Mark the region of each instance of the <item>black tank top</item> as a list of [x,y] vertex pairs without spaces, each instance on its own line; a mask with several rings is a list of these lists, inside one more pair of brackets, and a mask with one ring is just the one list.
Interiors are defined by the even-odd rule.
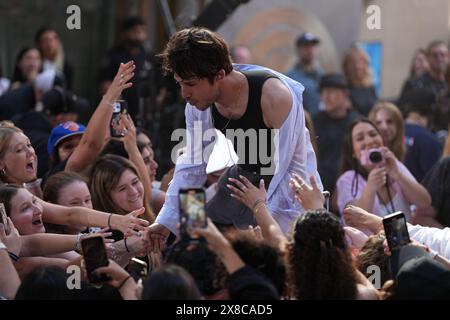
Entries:
[[[263,120],[263,115],[261,107],[261,100],[262,88],[265,81],[270,78],[277,78],[276,75],[266,71],[259,70],[257,71],[240,71],[246,76],[249,86],[249,92],[247,108],[244,114],[241,118],[234,120],[230,120],[222,116],[218,111],[215,105],[212,106],[212,114],[214,127],[219,130],[233,142],[234,148],[239,157],[239,164],[242,169],[255,173],[261,174],[261,168],[273,166],[273,143],[272,130],[266,126]],[[243,143],[238,141],[243,139],[236,138],[239,129],[248,134],[245,139],[245,147],[244,149],[245,159],[242,159],[242,151],[237,150],[239,145]],[[229,129],[234,130],[234,137],[226,134]],[[265,175],[264,180],[268,179],[270,182],[272,175]],[[266,145],[265,149],[260,150],[261,144]],[[266,188],[268,184],[266,180]]]

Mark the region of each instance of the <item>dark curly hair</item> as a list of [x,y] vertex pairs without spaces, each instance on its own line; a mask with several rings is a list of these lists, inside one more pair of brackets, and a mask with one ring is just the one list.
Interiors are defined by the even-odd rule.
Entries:
[[225,41],[221,36],[214,32],[205,28],[194,27],[181,30],[174,35],[168,42],[164,51],[160,56],[162,59],[162,66],[165,74],[171,73],[175,73],[183,79],[196,78],[207,78],[212,83],[214,78],[220,70],[224,70],[226,74],[230,73],[233,68],[228,47]]
[[249,233],[234,229],[235,230],[229,230],[223,234],[230,242],[232,244],[233,248],[243,261],[247,265],[259,271],[267,277],[273,284],[281,297],[284,294],[286,281],[286,267],[281,253],[278,249],[267,244],[262,239],[259,240]]
[[166,250],[164,259],[165,263],[170,263],[178,265],[186,269],[194,279],[199,289],[204,296],[210,296],[225,288],[224,278],[226,274],[225,268],[217,258],[216,254],[209,249],[206,243],[202,242],[195,244],[182,242],[178,242]]
[[355,299],[357,295],[357,283],[356,270],[353,265],[351,255],[345,239],[345,232],[338,219],[330,213],[324,210],[309,211],[295,221],[292,241],[288,244],[288,276],[292,285],[291,294],[294,298],[311,300],[322,299]]

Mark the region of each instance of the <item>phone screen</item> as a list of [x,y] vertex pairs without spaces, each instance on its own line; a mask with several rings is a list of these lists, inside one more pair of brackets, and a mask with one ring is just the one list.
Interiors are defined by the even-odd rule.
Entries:
[[120,118],[121,114],[126,114],[127,112],[127,102],[123,100],[119,100],[114,103],[114,109],[113,114],[111,119],[110,128],[111,137],[123,137],[125,128],[120,123]]
[[383,218],[383,224],[388,245],[390,250],[393,251],[398,249],[402,246],[410,243],[409,233],[407,227],[405,215],[401,212],[397,212]]
[[3,203],[0,203],[0,220],[1,218],[0,224],[1,222],[4,226],[5,232],[7,234],[9,234],[9,228],[6,211]]
[[141,279],[146,277],[148,273],[148,266],[146,262],[136,258],[132,258],[130,262],[126,268],[129,273],[133,278],[136,282],[138,282],[140,278]]
[[109,263],[107,255],[103,238],[100,236],[92,236],[82,240],[81,243],[84,261],[89,281],[92,283],[100,283],[105,282],[111,279],[105,275],[97,276],[93,271],[99,267],[108,266]]
[[207,224],[206,218],[205,207],[205,193],[203,189],[199,188],[192,188],[188,189],[181,189],[179,193],[180,213],[180,231],[182,237],[186,238],[194,239],[190,232],[195,228],[205,228]]

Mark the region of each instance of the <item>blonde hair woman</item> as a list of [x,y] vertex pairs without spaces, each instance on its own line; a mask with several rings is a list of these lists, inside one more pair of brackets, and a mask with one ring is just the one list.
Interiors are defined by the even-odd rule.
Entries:
[[371,71],[369,67],[370,63],[369,57],[361,48],[354,46],[348,50],[343,59],[343,70],[349,86],[350,98],[352,102],[353,108],[362,114],[367,116],[378,98],[373,85],[373,79]]
[[387,102],[377,102],[369,114],[369,118],[377,127],[381,134],[384,143],[394,154],[399,161],[403,162],[405,154],[405,138],[403,118],[399,108],[394,104]]

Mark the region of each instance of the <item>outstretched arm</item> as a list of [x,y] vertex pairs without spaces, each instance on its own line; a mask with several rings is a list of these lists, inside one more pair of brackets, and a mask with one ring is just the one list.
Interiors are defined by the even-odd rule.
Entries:
[[154,223],[149,228],[150,250],[158,251],[164,247],[167,236],[171,233],[176,234],[177,230],[176,226],[179,221],[179,210],[178,195],[180,188],[197,187],[203,186],[207,178],[206,171],[206,164],[203,153],[206,145],[210,141],[204,141],[203,138],[211,125],[206,118],[206,113],[196,114],[193,107],[188,104],[185,110],[187,133],[187,139],[186,153],[179,157],[177,160],[173,179],[166,194],[166,200]]
[[107,213],[83,207],[66,207],[46,202],[42,200],[38,199],[43,207],[43,220],[50,223],[66,225],[79,225],[99,227],[105,228],[108,227],[113,230],[118,230],[122,232],[127,236],[137,233],[134,229],[144,230],[144,227],[149,225],[148,221],[136,217],[144,213],[144,208],[136,210],[125,216]]
[[79,144],[70,157],[64,170],[69,171],[81,172],[93,162],[100,152],[104,145],[106,136],[104,135],[109,131],[110,122],[113,112],[113,103],[120,98],[122,91],[132,86],[132,82],[128,82],[134,75],[135,66],[133,61],[129,61],[128,63],[120,65],[119,69],[114,79],[90,120]]
[[283,253],[285,249],[286,239],[278,223],[275,221],[266,205],[266,193],[264,184],[264,180],[261,179],[259,189],[254,186],[248,179],[243,176],[239,176],[240,180],[229,178],[230,182],[236,185],[236,187],[230,184],[226,186],[233,192],[231,196],[244,204],[253,211],[256,220],[261,229],[263,237],[269,244],[280,249]]
[[409,172],[395,157],[394,153],[387,148],[385,146],[383,149],[386,162],[386,169],[389,175],[396,181],[400,184],[402,191],[404,195],[410,203],[414,204],[419,207],[425,207],[431,205],[431,197],[426,189],[419,183],[415,179]]
[[143,159],[139,150],[137,146],[136,135],[136,129],[130,115],[121,115],[121,120],[125,125],[127,132],[123,139],[124,147],[128,154],[130,161],[136,166],[138,173],[140,179],[143,185],[144,189],[146,204],[145,203],[146,209],[145,217],[148,221],[153,222],[155,218],[154,214],[149,205],[152,199],[151,184],[150,178],[146,167]]
[[0,295],[8,299],[13,300],[20,285],[20,280],[15,268],[8,254],[8,248],[0,240],[0,265],[1,269],[0,276]]

